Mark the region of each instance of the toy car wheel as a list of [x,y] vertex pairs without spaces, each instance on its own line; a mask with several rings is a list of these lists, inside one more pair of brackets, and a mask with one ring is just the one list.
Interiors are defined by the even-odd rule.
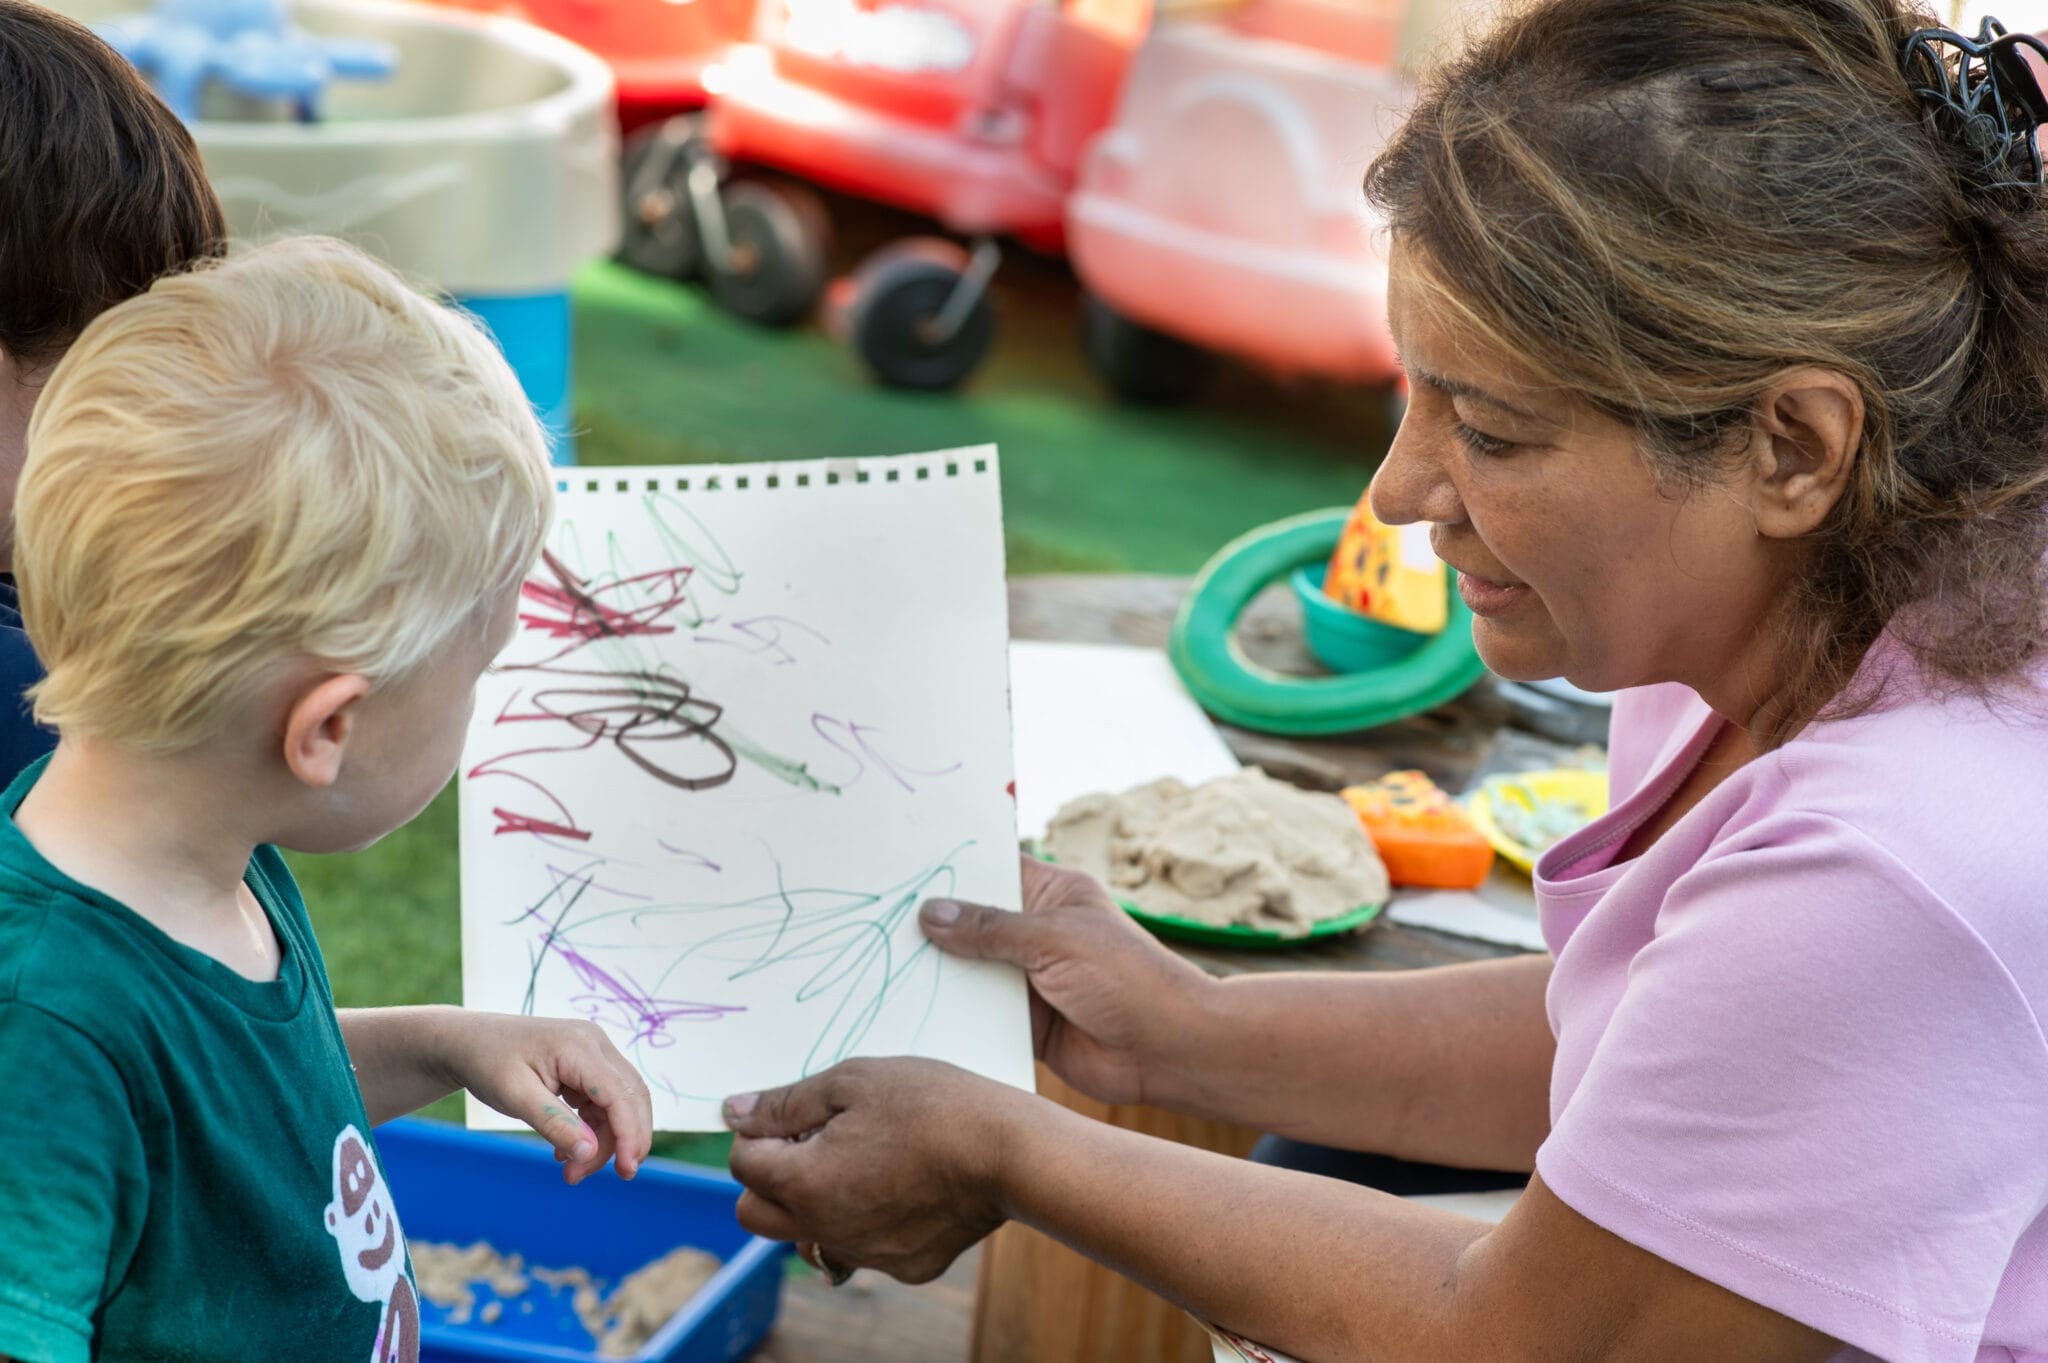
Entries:
[[656,277],[686,280],[696,276],[702,265],[701,239],[686,183],[695,143],[703,138],[701,116],[683,115],[639,130],[625,141],[621,163],[622,239],[616,258],[630,267]]
[[1209,374],[1214,358],[1201,348],[1133,321],[1090,293],[1083,302],[1083,346],[1090,363],[1119,397],[1130,402],[1157,404],[1183,402],[1193,397]]
[[894,387],[930,391],[949,390],[964,381],[982,361],[994,340],[996,315],[985,290],[946,335],[935,330],[968,265],[968,254],[952,242],[929,238],[897,242],[874,253],[856,270],[844,319],[845,337],[880,383]]
[[821,203],[804,190],[757,181],[738,181],[720,190],[730,251],[727,262],[705,261],[711,289],[717,302],[731,313],[761,325],[788,327],[812,313],[826,284],[829,223]]

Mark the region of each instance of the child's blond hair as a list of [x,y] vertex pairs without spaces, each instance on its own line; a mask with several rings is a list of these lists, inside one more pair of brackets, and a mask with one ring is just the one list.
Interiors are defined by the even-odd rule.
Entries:
[[38,720],[61,731],[158,753],[186,750],[220,734],[279,666],[301,658],[385,684],[401,680],[530,568],[546,530],[554,494],[544,436],[511,370],[475,322],[414,292],[386,267],[334,239],[299,236],[237,251],[225,261],[168,279],[92,321],[55,371],[35,408],[16,506],[16,560],[24,622],[49,676],[31,692]]

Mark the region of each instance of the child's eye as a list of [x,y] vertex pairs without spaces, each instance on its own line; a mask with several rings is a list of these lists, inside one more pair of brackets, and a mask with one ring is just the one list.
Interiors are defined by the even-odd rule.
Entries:
[[1460,422],[1455,424],[1455,431],[1458,438],[1474,454],[1490,456],[1502,454],[1511,447],[1513,442],[1485,433]]

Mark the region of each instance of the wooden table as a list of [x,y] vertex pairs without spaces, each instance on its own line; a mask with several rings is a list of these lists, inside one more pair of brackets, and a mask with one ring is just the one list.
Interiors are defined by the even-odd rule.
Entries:
[[[972,1363],[1208,1363],[1212,1352],[1201,1330],[1177,1307],[1027,1227],[1005,1226],[983,1246],[971,1346]],[[1503,730],[1509,707],[1484,685],[1459,701],[1418,717],[1343,739],[1286,740],[1219,725],[1220,732],[1241,761],[1306,788],[1333,790],[1404,768],[1420,768],[1447,790],[1462,790]],[[1009,588],[1013,638],[1162,647],[1187,580],[1173,577],[1075,575],[1017,578]],[[1403,970],[1511,955],[1511,949],[1383,921],[1367,931],[1291,950],[1244,952],[1176,945],[1177,950],[1215,975],[1292,970]],[[1084,1114],[1147,1134],[1242,1156],[1258,1133],[1140,1105],[1109,1106],[1086,1099],[1040,1068],[1040,1092]],[[1255,602],[1241,623],[1240,636],[1253,659],[1287,672],[1315,671],[1300,641],[1298,609],[1276,592]]]

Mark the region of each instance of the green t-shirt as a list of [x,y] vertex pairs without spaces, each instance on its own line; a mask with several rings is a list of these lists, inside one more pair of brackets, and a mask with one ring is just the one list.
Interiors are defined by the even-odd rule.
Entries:
[[13,814],[45,764],[36,763],[0,796],[0,1057],[13,1103],[0,1127],[0,1355],[33,1363],[255,1363],[380,1363],[418,1358],[417,1298],[311,926],[292,878],[275,849],[258,849],[246,876],[282,947],[279,978],[259,984],[169,937],[126,907],[70,879],[41,857],[14,825]]

